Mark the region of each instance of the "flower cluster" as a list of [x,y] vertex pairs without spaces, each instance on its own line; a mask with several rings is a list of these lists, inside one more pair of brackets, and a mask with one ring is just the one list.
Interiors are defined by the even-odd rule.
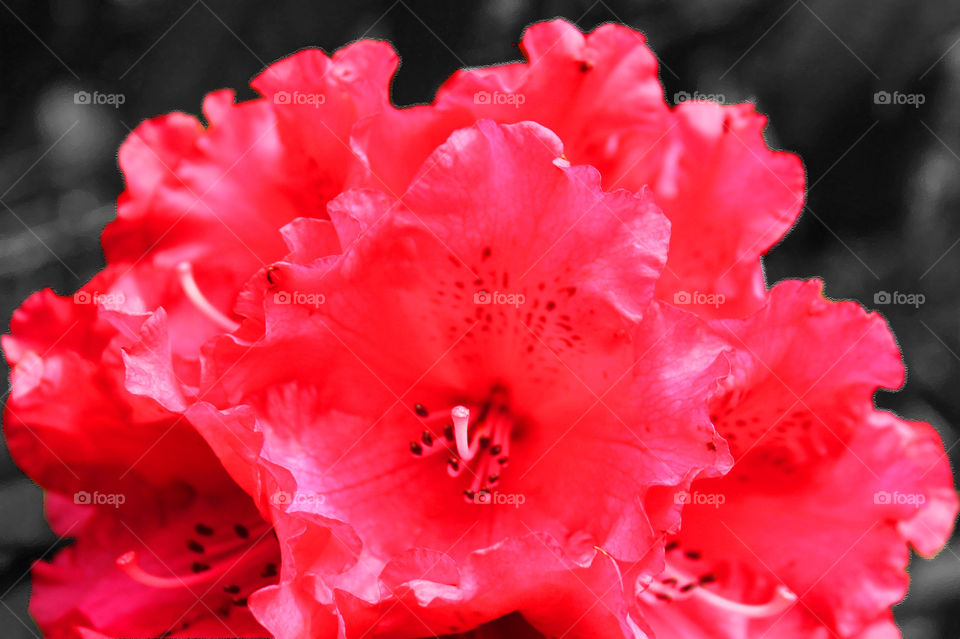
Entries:
[[874,408],[873,393],[904,383],[899,350],[883,320],[852,303],[827,300],[818,281],[784,281],[767,290],[759,258],[791,227],[802,207],[805,177],[798,158],[766,147],[763,118],[751,107],[690,100],[671,108],[664,100],[655,58],[636,31],[610,24],[587,34],[560,20],[531,26],[522,39],[527,61],[457,72],[428,105],[397,109],[388,96],[398,57],[384,42],[360,41],[331,55],[308,49],[268,67],[252,84],[262,97],[237,104],[229,91],[213,92],[203,104],[206,124],[180,113],[149,120],[135,130],[119,152],[127,187],[102,238],[108,266],[72,298],[41,291],[23,302],[2,345],[13,372],[4,430],[14,460],[46,490],[46,513],[55,532],[76,542],[33,569],[32,612],[48,637],[419,637],[445,635],[488,637],[847,637],[896,633],[889,607],[904,596],[909,547],[931,555],[947,540],[958,507],[949,466],[935,430]]

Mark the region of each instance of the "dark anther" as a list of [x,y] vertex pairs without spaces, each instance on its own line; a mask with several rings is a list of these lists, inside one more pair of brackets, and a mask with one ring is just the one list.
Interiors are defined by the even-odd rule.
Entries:
[[277,576],[277,567],[275,563],[270,562],[266,564],[264,570],[261,574],[261,577],[268,578]]
[[194,573],[198,573],[206,571],[210,569],[210,567],[208,564],[201,562],[192,562],[192,570]]
[[491,455],[495,456],[499,455],[502,450],[502,446],[499,444],[492,446],[489,451]]
[[410,450],[413,454],[418,456],[423,454],[423,449],[421,445],[414,441],[410,441]]
[[211,536],[214,532],[212,528],[203,524],[199,523],[195,525],[195,531],[199,534],[205,536]]
[[187,546],[188,549],[193,552],[199,554],[204,552],[204,548],[201,544],[194,540],[189,540]]
[[276,273],[279,269],[275,266],[269,266],[266,271],[266,278],[268,283],[271,287],[275,287],[278,283],[278,278]]
[[430,446],[433,444],[433,437],[429,431],[423,431],[421,436],[421,440],[425,446]]
[[224,591],[229,594],[238,594],[240,591],[240,586],[233,584],[224,587]]
[[414,408],[416,413],[419,417],[424,418],[428,417],[429,413],[427,409],[421,404],[417,403]]
[[235,533],[240,537],[244,539],[249,538],[250,534],[247,528],[240,524],[235,524],[234,529]]

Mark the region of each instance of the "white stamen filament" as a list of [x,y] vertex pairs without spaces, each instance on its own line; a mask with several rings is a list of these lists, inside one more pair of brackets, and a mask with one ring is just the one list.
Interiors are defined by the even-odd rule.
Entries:
[[458,453],[463,462],[471,461],[476,452],[476,447],[472,451],[469,441],[468,434],[470,411],[465,406],[459,405],[453,408],[451,412],[454,428],[455,440]]
[[[732,600],[707,589],[696,579],[668,563],[663,573],[650,583],[647,591],[656,595],[666,596],[669,600],[674,601],[696,598],[719,609],[749,618],[762,618],[776,615],[786,611],[797,602],[798,596],[783,584],[777,586],[772,597],[768,602],[760,604],[748,604]],[[687,591],[664,585],[663,579],[673,580],[674,584],[696,584]]]
[[761,618],[776,615],[786,611],[797,601],[797,595],[783,585],[778,585],[771,600],[763,604],[746,604],[733,601],[701,587],[693,589],[692,595],[723,610],[751,618]]
[[231,319],[210,303],[200,290],[195,280],[190,262],[184,261],[178,265],[178,275],[180,283],[185,295],[201,313],[227,332],[235,332],[241,325]]
[[[132,550],[125,552],[115,560],[116,565],[126,574],[134,580],[140,583],[154,588],[167,589],[188,588],[194,585],[205,583],[223,575],[239,564],[241,560],[254,560],[258,557],[272,557],[277,551],[273,536],[265,534],[247,548],[237,547],[226,558],[222,558],[214,565],[194,574],[184,575],[172,574],[168,577],[156,575],[148,572],[140,565],[137,552]],[[233,556],[241,551],[238,558]]]
[[133,551],[129,551],[117,558],[116,563],[119,568],[137,582],[151,587],[165,589],[174,589],[187,587],[206,582],[223,573],[229,568],[229,564],[223,563],[216,569],[211,569],[194,575],[174,575],[170,577],[162,577],[146,572],[139,564],[137,553]]

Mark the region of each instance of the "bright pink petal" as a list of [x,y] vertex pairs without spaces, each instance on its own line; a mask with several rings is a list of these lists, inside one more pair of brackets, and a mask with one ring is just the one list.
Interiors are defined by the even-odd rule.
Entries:
[[526,30],[521,45],[529,62],[458,71],[441,87],[433,105],[388,111],[359,125],[356,134],[374,176],[370,185],[402,194],[425,159],[455,130],[485,118],[505,123],[533,120],[558,133],[572,162],[592,165],[599,169],[608,187],[609,176],[630,167],[653,178],[660,154],[656,144],[668,127],[668,111],[657,76],[657,63],[642,34],[622,26],[607,24],[586,35],[569,22],[558,20],[531,25]]
[[[29,609],[47,637],[55,639],[77,637],[77,627],[94,629],[113,637],[155,637],[169,631],[171,636],[263,637],[266,633],[246,607],[246,597],[276,577],[263,577],[272,562],[274,575],[278,561],[276,540],[247,497],[239,491],[213,498],[200,496],[184,485],[158,490],[118,493],[90,493],[92,500],[112,498],[114,505],[74,505],[74,499],[48,493],[47,508],[56,533],[77,539],[48,562],[37,561],[32,573],[34,591]],[[161,588],[138,582],[119,567],[116,560],[127,551],[137,552],[137,566],[169,584]]]
[[357,151],[368,166],[367,184],[397,194],[404,192],[423,160],[455,130],[485,117],[500,122],[535,121],[558,133],[572,162],[592,165],[602,173],[604,187],[637,191],[648,184],[673,226],[670,259],[658,286],[658,296],[708,317],[740,317],[761,306],[765,285],[759,259],[790,228],[804,205],[804,171],[797,156],[770,151],[762,135],[766,120],[748,104],[730,106],[689,101],[670,111],[657,76],[657,64],[642,35],[621,25],[604,25],[584,35],[572,24],[558,20],[529,26],[521,43],[529,61],[457,72],[441,88],[433,105],[388,111],[359,123],[354,132]]
[[252,85],[272,107],[276,115],[280,138],[292,149],[299,149],[323,170],[323,183],[337,190],[350,173],[352,154],[350,138],[353,126],[359,120],[389,108],[389,85],[399,62],[397,55],[388,43],[368,40],[361,40],[335,52],[331,57],[318,49],[306,49],[273,64],[253,80]]
[[338,608],[345,621],[347,638],[382,633],[398,637],[419,637],[467,630],[496,617],[516,610],[538,631],[547,636],[562,635],[576,639],[595,637],[620,637],[639,639],[643,636],[629,618],[628,605],[630,593],[624,593],[615,560],[596,552],[581,565],[564,558],[562,548],[548,536],[529,534],[522,538],[505,540],[495,546],[473,554],[460,564],[458,571],[450,561],[451,576],[437,581],[437,558],[421,555],[419,565],[409,565],[404,576],[389,574],[390,565],[381,576],[380,584],[385,594],[379,601],[368,603],[346,592],[336,591]]
[[[119,269],[118,284],[128,289],[142,289],[141,278],[153,284],[162,276],[168,278],[159,285],[182,288],[146,309],[164,305],[169,315],[173,353],[194,356],[203,342],[219,332],[230,331],[237,316],[231,313],[240,290],[251,276],[288,253],[280,228],[298,217],[326,218],[326,203],[343,189],[353,154],[345,140],[357,119],[378,111],[387,101],[387,85],[397,59],[387,45],[363,41],[337,52],[330,58],[318,51],[305,51],[269,67],[253,84],[267,97],[234,105],[232,91],[212,92],[203,103],[208,127],[187,116],[175,114],[149,120],[135,130],[120,150],[120,163],[128,185],[118,202],[118,219],[105,229],[103,241],[108,263]],[[314,91],[315,102],[306,105],[298,102],[299,92]],[[307,127],[317,134],[312,138],[290,130],[291,125]],[[178,268],[189,264],[191,284],[186,283]],[[335,140],[323,136],[333,130]]]
[[[738,351],[726,394],[718,398],[713,422],[728,441],[737,463],[726,477],[695,480],[684,500],[682,531],[669,546],[666,570],[642,597],[644,615],[661,637],[762,637],[768,630],[778,636],[853,635],[872,625],[881,633],[891,605],[905,595],[908,542],[927,555],[936,551],[948,538],[957,509],[957,499],[940,439],[928,425],[905,422],[873,408],[872,395],[878,387],[896,388],[904,378],[897,347],[882,319],[849,302],[833,303],[821,298],[819,282],[783,282],[772,290],[768,305],[747,320],[718,322]],[[800,598],[752,618],[710,598],[717,594],[734,603],[757,606],[780,600],[776,588],[784,586]]]
[[124,388],[124,374],[119,348],[133,341],[120,334],[105,316],[110,312],[99,305],[56,296],[49,291],[41,291],[25,301],[12,317],[11,334],[3,337],[3,345],[11,368],[12,391],[5,408],[4,431],[12,457],[38,484],[70,494],[96,486],[104,490],[118,483],[118,478],[132,475],[158,485],[188,477],[214,486],[224,480],[216,457],[190,427],[156,405],[153,400],[129,395]]
[[[669,302],[680,303],[707,317],[740,317],[759,307],[764,299],[765,284],[759,260],[794,223],[803,206],[805,181],[802,164],[796,155],[769,150],[763,137],[766,118],[756,113],[750,104],[727,106],[703,102],[684,102],[674,110],[658,175],[651,184],[657,201],[672,223],[671,252],[664,275],[658,283],[658,295]],[[635,189],[648,182],[647,174],[628,171],[613,181],[622,188]]]
[[[128,284],[145,285],[147,277],[128,279],[110,267],[72,298],[60,298],[45,290],[28,299],[14,315],[10,333],[2,342],[12,369],[12,392],[6,404],[4,430],[13,459],[45,490],[47,516],[56,533],[74,541],[49,563],[39,561],[34,568],[32,612],[50,637],[94,636],[101,631],[110,636],[152,637],[171,629],[179,637],[179,622],[187,620],[193,630],[207,636],[262,636],[263,632],[243,605],[227,606],[220,616],[201,605],[175,575],[190,579],[217,565],[235,561],[251,544],[233,538],[226,550],[221,543],[223,535],[211,539],[217,550],[193,555],[186,542],[195,523],[215,524],[223,532],[243,523],[249,529],[269,530],[244,493],[232,483],[207,445],[188,423],[150,399],[130,394],[125,387],[123,348],[130,348],[165,372],[164,389],[181,388],[185,385],[168,345],[164,310],[148,316]],[[143,567],[156,576],[175,578],[172,589],[137,583],[118,568],[115,560],[129,550],[138,551]],[[246,571],[230,569],[223,574],[238,582],[237,601],[260,586],[276,580],[259,577],[262,566],[247,566]],[[215,589],[202,598],[217,611],[225,605],[223,589]],[[272,536],[261,546],[273,544],[266,554],[277,556]],[[123,605],[116,604],[117,591],[126,592]],[[262,549],[248,557],[264,561]],[[163,295],[162,288],[145,292],[151,296]],[[225,626],[218,617],[232,617]]]
[[[117,220],[104,231],[103,242],[108,263],[130,267],[143,264],[174,275],[181,262],[190,263],[199,289],[220,312],[228,315],[238,290],[254,272],[285,254],[285,245],[277,230],[292,218],[303,216],[324,216],[325,201],[338,191],[335,184],[320,189],[321,177],[304,156],[290,152],[279,140],[273,109],[263,100],[234,105],[231,91],[210,94],[203,105],[210,127],[199,130],[191,146],[179,149],[180,157],[163,157],[174,118],[167,117],[149,121],[137,128],[121,149],[120,162],[128,181],[128,190],[120,197]],[[197,308],[185,309],[188,322],[206,339],[223,327],[215,325]],[[175,343],[176,352],[195,351],[199,343],[188,328]],[[155,163],[143,161],[153,155]]]
[[850,302],[834,303],[822,298],[819,280],[805,282],[785,281],[772,289],[768,305],[745,321],[724,321],[716,324],[738,352],[739,370],[730,380],[731,390],[716,403],[714,420],[719,431],[729,442],[742,474],[748,472],[755,461],[762,466],[761,475],[769,474],[769,463],[781,468],[778,476],[789,481],[793,472],[802,472],[805,460],[840,451],[847,436],[856,428],[856,421],[848,418],[851,411],[862,412],[862,406],[872,406],[872,395],[877,388],[897,389],[905,378],[899,350],[882,317],[865,313],[859,305]]

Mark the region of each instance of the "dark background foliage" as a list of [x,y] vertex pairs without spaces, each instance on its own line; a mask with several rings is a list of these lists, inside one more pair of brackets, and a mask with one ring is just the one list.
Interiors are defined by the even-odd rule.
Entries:
[[[69,295],[102,266],[99,231],[115,215],[114,200],[123,187],[116,165],[116,149],[131,128],[145,118],[175,109],[197,114],[204,93],[220,87],[236,87],[240,98],[252,97],[247,81],[268,63],[307,45],[331,50],[362,36],[389,39],[404,58],[393,88],[397,105],[429,101],[440,82],[458,67],[490,64],[520,57],[515,45],[526,23],[560,15],[588,30],[605,21],[625,22],[644,31],[659,58],[668,100],[680,92],[722,95],[727,102],[750,100],[771,117],[769,144],[801,154],[808,172],[809,203],[799,223],[766,260],[768,283],[787,277],[823,276],[829,297],[855,299],[884,313],[896,331],[910,370],[904,391],[877,397],[880,405],[937,425],[951,451],[960,426],[958,289],[960,274],[960,125],[960,4],[952,0],[591,0],[460,2],[420,2],[413,0],[294,1],[263,3],[233,0],[0,0],[0,322],[6,330],[12,310],[31,292],[44,286]],[[0,448],[0,627],[5,638],[37,636],[26,612],[30,562],[50,551],[55,540],[42,521],[40,490],[23,477]],[[960,545],[954,544],[932,561],[914,561],[910,596],[896,611],[906,637],[960,637],[960,621],[954,613],[960,598]],[[75,104],[75,91],[123,94],[120,107]],[[924,294],[920,306],[878,304],[880,291]],[[922,96],[923,105],[877,103],[877,91]]]

